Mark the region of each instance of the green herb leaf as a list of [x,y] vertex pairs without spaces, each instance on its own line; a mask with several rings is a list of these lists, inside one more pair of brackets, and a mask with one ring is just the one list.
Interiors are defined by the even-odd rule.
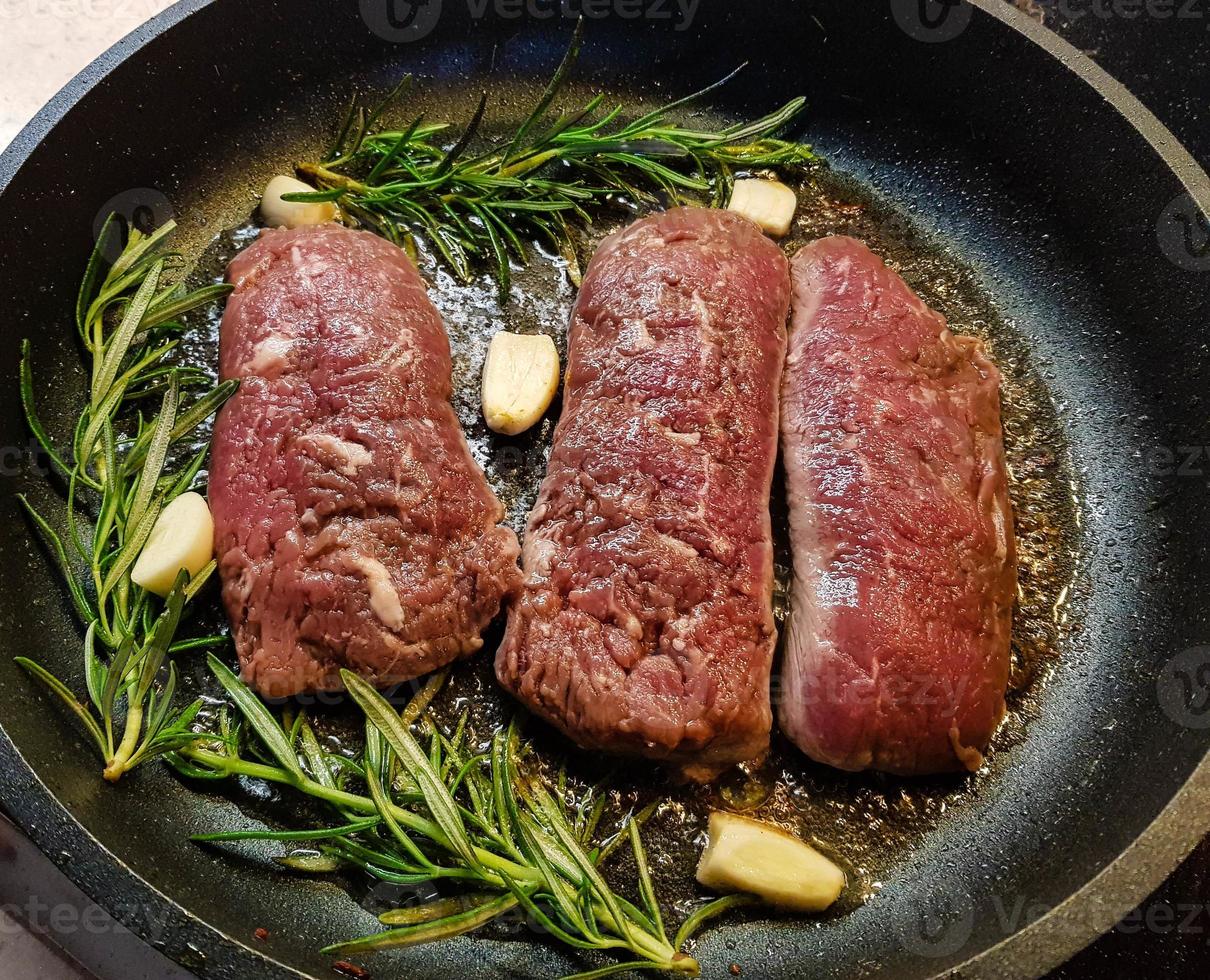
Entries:
[[[83,665],[89,705],[81,705],[81,720],[98,741],[107,779],[115,780],[134,765],[173,750],[193,735],[187,729],[200,706],[196,704],[173,716],[176,671],[170,668],[162,690],[155,687],[160,670],[168,654],[194,647],[175,638],[185,604],[197,593],[214,563],[158,606],[159,600],[133,585],[129,575],[164,503],[190,485],[204,463],[204,450],[191,452],[191,460],[180,472],[168,473],[175,443],[211,416],[234,386],[222,386],[187,403],[183,392],[205,379],[201,371],[173,366],[169,359],[178,346],[171,335],[184,329],[177,318],[228,293],[228,286],[208,286],[189,292],[169,278],[182,265],[180,257],[163,249],[174,227],[171,222],[146,235],[132,228],[117,259],[109,266],[105,257],[121,238],[120,222],[112,215],[106,219],[88,263],[75,304],[76,326],[90,359],[87,399],[74,428],[70,459],[57,452],[35,410],[30,344],[23,341],[19,388],[27,421],[34,436],[68,483],[64,516],[71,549],[88,568],[91,600],[62,539],[44,516],[22,499],[27,512],[53,552],[84,630]],[[149,418],[131,409],[132,402],[162,392],[161,413]],[[91,541],[87,540],[85,513],[93,515]],[[133,428],[133,440],[117,435]],[[51,687],[61,696],[66,687]]]
[[[577,276],[575,225],[586,225],[592,217],[588,207],[614,207],[626,201],[650,203],[662,196],[668,204],[721,203],[729,192],[734,171],[739,168],[800,169],[815,158],[808,146],[776,137],[803,111],[801,97],[762,117],[713,130],[677,124],[671,117],[725,84],[740,70],[705,88],[625,122],[623,106],[605,109],[603,96],[596,96],[577,109],[547,118],[573,69],[584,33],[581,21],[560,65],[527,117],[503,141],[482,140],[487,102],[481,98],[464,130],[447,149],[432,140],[446,125],[413,123],[405,130],[373,131],[387,100],[370,112],[351,110],[331,152],[318,163],[300,162],[296,170],[315,185],[321,196],[297,195],[297,199],[338,200],[345,213],[396,243],[407,243],[420,234],[459,278],[468,281],[480,261],[490,260],[503,300],[509,291],[510,259],[524,259],[523,235],[546,241],[569,260],[569,275]],[[477,141],[488,144],[480,153],[469,152]]]
[[449,938],[466,933],[478,928],[516,906],[517,901],[511,894],[498,896],[470,909],[429,922],[412,926],[394,929],[359,939],[327,946],[322,952],[334,955],[343,955],[416,945]]
[[300,784],[306,782],[308,778],[300,766],[294,749],[281,727],[261,701],[212,653],[208,658],[210,668],[240,712],[280,767]]
[[335,827],[295,831],[236,831],[194,835],[190,839],[196,842],[218,843],[253,841],[300,842],[326,840],[350,835],[373,829],[381,822],[381,817],[374,816]]
[[102,753],[106,752],[106,743],[100,728],[87,709],[63,683],[35,662],[25,657],[16,657],[15,662],[46,686],[52,692],[80,719]]
[[706,922],[733,909],[758,904],[758,900],[752,896],[741,894],[731,894],[712,901],[699,908],[687,918],[678,931],[674,940],[674,945],[678,950],[695,935]]
[[342,670],[341,675],[350,694],[366,714],[367,721],[378,730],[397,755],[404,767],[416,782],[424,795],[433,818],[441,829],[449,845],[469,866],[474,867],[479,863],[468,836],[456,803],[427,758],[389,703],[363,679],[350,671]]

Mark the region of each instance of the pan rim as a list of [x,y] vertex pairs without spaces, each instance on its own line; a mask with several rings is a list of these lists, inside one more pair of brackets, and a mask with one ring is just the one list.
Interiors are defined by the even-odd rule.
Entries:
[[[1061,965],[1108,931],[1143,900],[1157,889],[1210,831],[1206,821],[1195,818],[1210,809],[1210,756],[1208,752],[1173,797],[1128,847],[1084,885],[1038,919],[946,972],[965,976],[999,978],[1039,976]],[[1210,216],[1210,176],[1168,127],[1118,80],[1093,59],[1013,5],[999,0],[966,0],[972,5],[1038,46],[1099,94],[1145,141],[1184,188],[1203,215]]]
[[109,47],[78,72],[53,95],[21,129],[0,155],[0,194],[4,193],[13,179],[32,153],[53,128],[114,70],[141,49],[196,12],[212,4],[217,0],[177,0],[172,5],[140,25]]
[[[1032,923],[944,973],[978,977],[1037,976],[1061,964],[1105,932],[1162,883],[1207,833],[1204,821],[1189,818],[1210,809],[1210,756],[1208,752],[1179,790],[1128,847],[1084,885]],[[24,834],[93,900],[136,892],[143,903],[160,905],[183,927],[174,930],[175,946],[204,936],[226,945],[236,961],[217,959],[215,975],[243,975],[249,965],[266,975],[305,979],[306,975],[198,918],[119,859],[78,820],[29,765],[0,722],[0,789],[6,789],[4,809]],[[1205,215],[1210,215],[1210,176],[1172,132],[1114,76],[1057,34],[1003,0],[965,0],[1044,51],[1100,95],[1146,143]],[[4,193],[38,145],[61,120],[116,68],[176,25],[219,0],[179,0],[108,48],[62,87],[19,132],[0,155],[0,194]],[[87,850],[100,871],[91,875],[73,875],[68,866],[82,857],[63,853],[60,826]],[[127,923],[140,940],[151,945],[145,923]]]

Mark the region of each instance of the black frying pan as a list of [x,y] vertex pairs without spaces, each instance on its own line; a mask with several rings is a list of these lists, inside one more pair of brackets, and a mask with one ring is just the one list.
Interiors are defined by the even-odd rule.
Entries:
[[[1078,512],[1079,568],[1049,678],[1032,686],[1027,722],[1004,739],[974,790],[855,782],[890,805],[955,802],[911,847],[889,840],[880,885],[860,907],[818,921],[736,918],[705,933],[695,953],[711,977],[739,962],[748,976],[926,976],[956,968],[968,976],[1036,975],[1067,958],[1152,889],[1207,829],[1210,806],[1207,615],[1210,574],[1203,534],[1210,503],[1200,472],[1210,435],[1202,391],[1210,358],[1210,257],[1205,246],[1210,180],[1155,118],[1093,63],[998,0],[951,8],[912,2],[702,0],[689,29],[670,19],[592,19],[579,74],[589,85],[624,92],[687,93],[749,59],[752,66],[713,101],[720,115],[749,115],[804,92],[811,106],[804,134],[832,164],[922,237],[960,256],[1027,355],[1062,424],[1053,449],[1064,458]],[[68,316],[95,218],[106,206],[170,208],[192,250],[246,218],[263,180],[318,144],[352,84],[375,88],[409,69],[461,106],[482,86],[502,98],[547,77],[570,33],[565,18],[510,17],[511,5],[474,19],[479,4],[431,0],[412,23],[376,2],[185,0],[108,52],[44,109],[0,160],[0,379],[0,444],[10,447],[4,483],[0,609],[0,802],[19,824],[88,894],[173,958],[205,977],[331,976],[320,945],[374,928],[369,912],[337,884],[287,878],[260,864],[188,844],[186,834],[249,822],[230,798],[201,796],[153,765],[114,789],[103,784],[78,732],[11,661],[31,651],[78,682],[78,638],[54,580],[11,499],[18,490],[46,491],[16,460],[27,443],[14,382],[19,338],[35,339],[38,376],[56,378],[48,413],[60,423],[76,410],[80,379]],[[462,939],[383,957],[372,963],[376,976],[554,976],[584,965],[529,932]]]

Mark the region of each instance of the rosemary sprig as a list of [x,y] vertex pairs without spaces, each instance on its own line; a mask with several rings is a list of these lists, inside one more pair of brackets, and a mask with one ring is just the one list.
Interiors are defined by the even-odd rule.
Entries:
[[324,160],[298,163],[296,170],[318,188],[317,192],[287,195],[285,200],[336,200],[346,214],[400,244],[411,247],[413,235],[422,234],[459,278],[466,282],[480,259],[493,262],[502,297],[509,292],[511,259],[523,259],[522,235],[547,241],[577,269],[572,225],[591,221],[589,206],[608,202],[653,203],[661,194],[667,203],[722,203],[728,196],[735,169],[800,167],[815,158],[808,146],[775,138],[802,110],[805,100],[799,97],[760,119],[714,129],[697,129],[674,122],[673,115],[731,80],[735,72],[709,87],[626,122],[621,104],[606,108],[604,94],[552,118],[550,108],[566,82],[578,54],[582,32],[581,23],[562,62],[528,118],[505,140],[488,140],[483,152],[470,153],[485,119],[486,94],[461,135],[449,145],[439,142],[451,127],[417,118],[401,130],[375,128],[384,112],[411,85],[409,75],[384,102],[367,111],[354,106]]
[[[623,955],[626,960],[576,975],[582,979],[633,969],[663,970],[696,977],[700,965],[682,949],[704,921],[747,900],[733,895],[707,904],[690,917],[670,941],[649,873],[639,828],[646,814],[628,817],[607,844],[598,843],[605,798],[587,794],[570,813],[561,793],[553,794],[538,774],[523,767],[525,752],[513,725],[495,735],[486,751],[473,751],[464,715],[451,735],[443,734],[423,713],[432,689],[417,694],[421,707],[408,706],[401,715],[365,681],[346,670],[343,680],[366,717],[366,747],[358,761],[322,749],[304,714],[280,723],[228,668],[211,655],[211,668],[242,717],[243,728],[224,720],[217,734],[202,735],[168,757],[185,775],[204,778],[248,777],[286,786],[329,805],[336,820],[330,827],[297,831],[253,831],[204,835],[194,839],[214,843],[262,840],[315,846],[319,853],[281,859],[297,871],[327,871],[352,865],[381,880],[402,884],[446,880],[460,891],[424,905],[391,910],[380,916],[386,931],[329,946],[325,952],[346,955],[430,942],[469,932],[514,909],[523,911],[555,938],[577,949]],[[617,847],[628,843],[640,875],[636,901],[627,900],[607,883],[600,868]],[[408,718],[429,730],[426,749],[412,733]]]
[[[122,231],[111,215],[97,240],[77,298],[75,320],[89,366],[88,398],[66,453],[55,446],[37,414],[29,342],[23,341],[19,388],[29,427],[66,486],[63,534],[22,495],[20,501],[52,553],[84,631],[83,649],[87,702],[77,698],[66,685],[29,657],[16,660],[68,706],[94,741],[104,761],[104,777],[112,782],[145,760],[161,755],[194,737],[190,728],[201,702],[174,714],[171,704],[178,679],[174,664],[161,679],[161,669],[171,653],[223,641],[221,637],[175,640],[184,607],[214,571],[214,561],[190,580],[183,571],[165,601],[132,584],[130,572],[161,511],[173,498],[192,487],[205,460],[208,446],[197,447],[179,468],[169,464],[182,444],[234,391],[234,381],[203,392],[206,377],[200,370],[176,365],[171,358],[184,328],[180,317],[227,294],[229,286],[214,285],[187,292],[176,278],[182,262],[177,254],[165,251],[172,221],[146,235],[132,228],[117,259],[106,268],[105,253]],[[159,412],[148,414],[139,406],[159,396]]]

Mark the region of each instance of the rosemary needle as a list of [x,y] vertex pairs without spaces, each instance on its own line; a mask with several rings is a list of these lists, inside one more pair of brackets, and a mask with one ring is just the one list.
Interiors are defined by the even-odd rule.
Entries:
[[[683,948],[707,919],[751,900],[733,895],[706,904],[685,920],[675,938],[669,939],[649,871],[639,826],[646,814],[628,817],[613,837],[613,845],[629,844],[640,882],[634,902],[611,888],[600,870],[614,848],[597,842],[605,801],[588,793],[569,811],[562,794],[553,794],[538,775],[523,771],[524,748],[513,725],[495,735],[486,751],[473,751],[464,716],[451,736],[441,733],[422,712],[433,691],[421,692],[422,706],[397,711],[363,679],[345,670],[344,681],[366,719],[366,746],[356,762],[322,749],[305,717],[284,725],[213,655],[209,664],[242,718],[242,727],[221,720],[218,732],[201,733],[167,757],[185,775],[204,778],[244,777],[269,781],[325,803],[333,812],[334,824],[300,831],[252,831],[203,835],[194,839],[216,845],[256,839],[317,845],[322,861],[293,864],[296,870],[329,870],[334,866],[359,868],[377,879],[402,884],[445,880],[460,893],[382,914],[385,931],[328,946],[329,954],[348,955],[436,941],[469,932],[513,910],[521,910],[555,939],[581,951],[621,955],[624,959],[577,975],[585,979],[638,968],[698,976],[699,964]],[[424,725],[430,731],[427,747],[420,745],[406,718]]]
[[723,203],[736,170],[777,167],[799,168],[815,158],[808,146],[776,138],[802,110],[805,99],[797,98],[760,119],[714,129],[698,129],[674,122],[673,115],[729,81],[736,72],[696,93],[624,122],[624,106],[607,107],[601,94],[576,109],[552,117],[550,109],[573,69],[583,33],[580,23],[564,58],[533,110],[509,138],[488,142],[480,153],[471,152],[485,121],[486,95],[459,137],[447,147],[440,142],[451,126],[418,117],[400,131],[376,128],[386,109],[410,87],[410,76],[371,111],[353,107],[330,150],[321,161],[297,163],[297,171],[317,187],[317,192],[284,195],[287,201],[337,201],[345,214],[401,245],[411,245],[414,234],[423,236],[458,277],[466,282],[480,261],[492,263],[502,297],[510,288],[510,260],[524,258],[523,235],[545,241],[568,260],[574,278],[578,275],[573,226],[590,223],[593,205],[669,203]]
[[[184,607],[215,569],[213,561],[191,580],[183,572],[164,602],[132,583],[129,573],[163,507],[194,484],[209,447],[195,448],[179,466],[170,463],[186,439],[213,414],[234,389],[234,381],[203,391],[204,373],[172,362],[185,313],[225,296],[230,287],[216,284],[191,291],[171,279],[182,261],[164,248],[174,226],[171,221],[146,236],[133,227],[117,259],[106,268],[104,253],[121,231],[114,216],[109,216],[88,264],[76,303],[76,328],[87,356],[90,380],[87,399],[67,451],[55,445],[38,417],[29,341],[23,341],[19,388],[28,425],[66,486],[63,535],[22,495],[21,502],[59,567],[75,612],[84,627],[83,650],[87,701],[82,701],[44,667],[25,656],[16,660],[68,706],[80,721],[103,757],[105,778],[114,782],[134,767],[187,741],[200,701],[176,714],[172,702],[178,676],[169,654],[222,641],[221,637],[175,640]],[[139,406],[159,400],[159,411],[148,415]]]

